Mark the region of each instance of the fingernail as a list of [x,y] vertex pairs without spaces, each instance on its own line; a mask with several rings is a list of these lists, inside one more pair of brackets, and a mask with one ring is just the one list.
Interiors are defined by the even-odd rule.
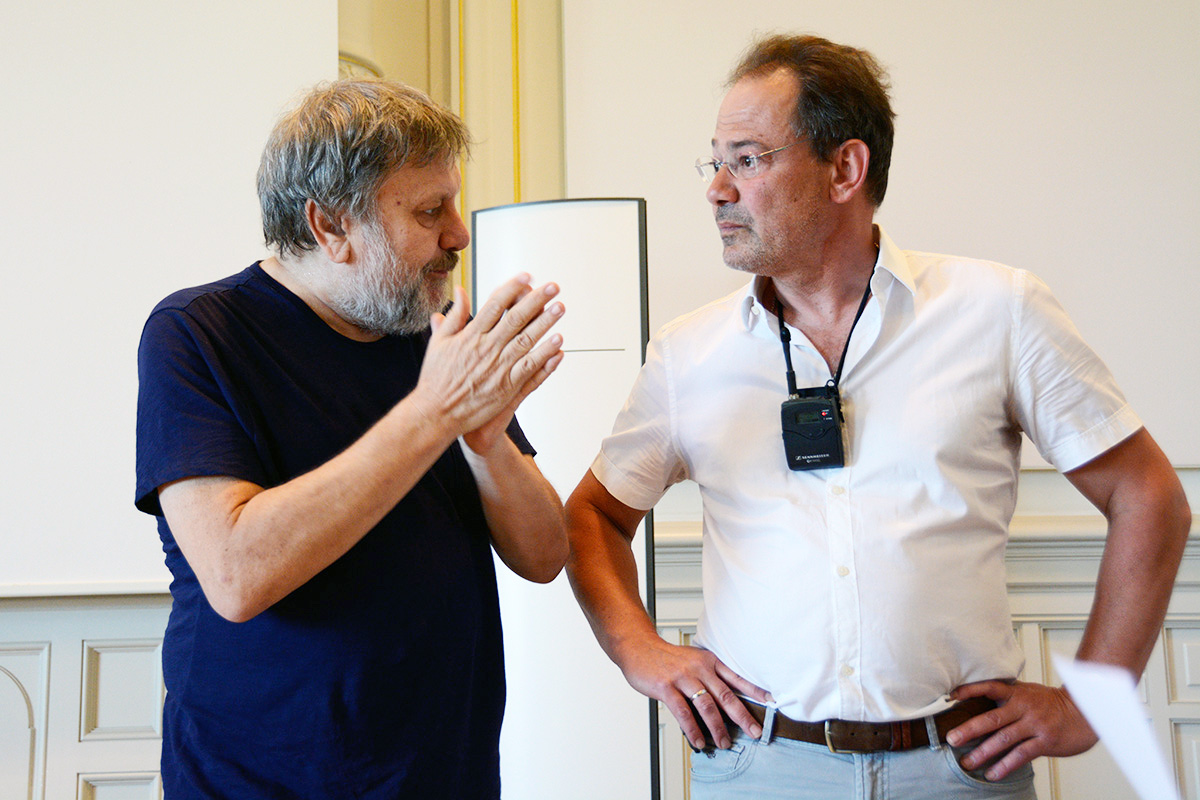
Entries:
[[550,307],[550,311],[552,315],[556,316],[560,316],[565,312],[565,307],[560,303],[556,303]]
[[751,735],[755,738],[760,738],[762,735],[762,730],[761,726],[755,725],[752,726]]
[[961,738],[961,734],[954,732],[949,732],[946,737],[949,744],[953,746],[957,746],[960,742]]
[[549,283],[544,287],[544,291],[547,296],[552,296],[558,293],[559,287],[553,283]]

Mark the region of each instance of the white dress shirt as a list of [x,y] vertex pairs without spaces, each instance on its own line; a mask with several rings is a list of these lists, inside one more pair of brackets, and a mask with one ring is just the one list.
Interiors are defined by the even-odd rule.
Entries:
[[[846,467],[799,472],[787,469],[781,435],[780,405],[788,393],[777,319],[756,299],[758,282],[669,323],[655,336],[629,399],[591,468],[595,476],[618,500],[637,509],[651,509],[671,484],[687,479],[698,483],[703,503],[703,610],[695,640],[740,674],[774,694],[782,712],[795,719],[898,720],[935,713],[948,706],[947,692],[969,681],[1016,678],[1023,662],[1013,632],[1005,585],[1004,549],[1015,504],[1021,430],[1026,432],[1046,459],[1061,471],[1072,470],[1106,451],[1142,427],[1102,362],[1084,342],[1046,286],[1030,273],[990,262],[902,251],[882,232],[871,298],[850,339],[840,386],[846,429]],[[799,330],[790,331],[798,387],[822,386],[832,377],[824,359]]]

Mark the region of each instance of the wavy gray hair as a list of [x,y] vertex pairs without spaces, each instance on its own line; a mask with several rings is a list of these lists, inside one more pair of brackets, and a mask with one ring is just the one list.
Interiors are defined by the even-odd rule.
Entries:
[[470,139],[464,124],[456,115],[433,102],[424,92],[397,82],[373,79],[347,79],[319,85],[277,122],[264,149],[257,178],[265,242],[283,254],[299,255],[317,246],[305,217],[305,202],[310,199],[333,221],[346,214],[363,221],[374,216],[379,187],[394,171],[406,165],[424,166],[439,160],[452,160],[469,151]]

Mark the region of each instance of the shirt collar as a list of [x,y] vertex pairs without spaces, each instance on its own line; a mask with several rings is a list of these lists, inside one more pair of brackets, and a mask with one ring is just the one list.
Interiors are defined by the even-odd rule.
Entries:
[[[879,232],[879,251],[872,280],[872,292],[879,296],[885,296],[887,287],[881,284],[881,275],[889,275],[915,296],[915,282],[904,251],[899,248],[880,226],[876,226]],[[770,317],[771,313],[759,300],[765,283],[768,279],[763,276],[755,276],[744,289],[738,308],[740,318],[745,329],[749,331]]]

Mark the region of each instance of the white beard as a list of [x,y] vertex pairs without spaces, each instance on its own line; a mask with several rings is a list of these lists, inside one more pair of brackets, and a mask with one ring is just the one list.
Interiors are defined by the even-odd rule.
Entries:
[[444,280],[433,282],[430,276],[434,271],[450,271],[458,261],[457,253],[446,252],[427,264],[417,267],[405,263],[395,251],[386,232],[375,218],[365,220],[363,231],[363,250],[358,268],[348,272],[331,287],[328,300],[330,307],[342,318],[367,332],[378,335],[403,335],[417,333],[429,327],[431,315],[443,309],[448,301],[448,283]]

